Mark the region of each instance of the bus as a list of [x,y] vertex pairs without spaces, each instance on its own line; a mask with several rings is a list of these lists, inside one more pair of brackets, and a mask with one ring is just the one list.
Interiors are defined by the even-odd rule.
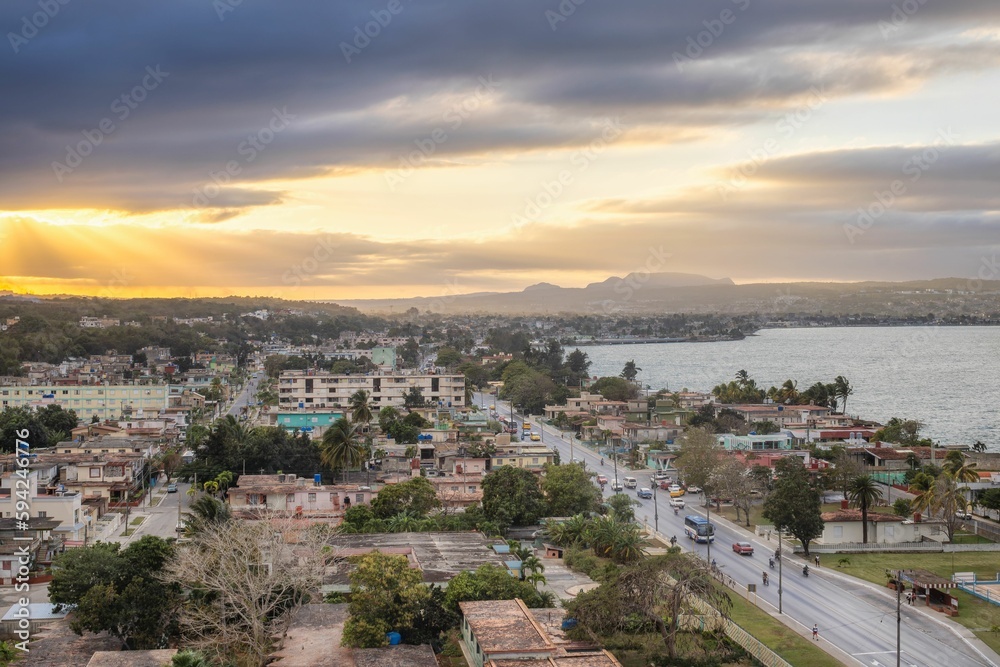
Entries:
[[699,543],[703,543],[714,542],[714,525],[705,518],[697,515],[687,515],[685,518],[685,532],[688,537]]

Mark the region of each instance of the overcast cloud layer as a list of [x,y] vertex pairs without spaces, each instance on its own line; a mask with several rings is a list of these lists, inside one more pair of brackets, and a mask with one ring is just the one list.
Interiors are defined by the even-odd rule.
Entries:
[[1000,4],[994,1],[802,0],[622,1],[504,1],[248,2],[196,0],[40,3],[17,0],[0,3],[0,124],[0,268],[8,287],[59,292],[100,289],[119,266],[132,290],[266,293],[353,298],[384,291],[423,295],[457,282],[469,290],[518,288],[541,279],[578,285],[641,266],[651,248],[668,247],[673,269],[744,281],[792,278],[834,280],[891,279],[971,275],[1000,242],[1000,138],[983,116],[1000,106]]

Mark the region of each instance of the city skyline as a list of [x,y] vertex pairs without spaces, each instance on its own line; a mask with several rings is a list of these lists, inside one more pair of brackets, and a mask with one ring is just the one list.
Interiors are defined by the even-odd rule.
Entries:
[[124,297],[254,295],[337,300],[512,291],[543,281],[573,288],[635,271],[682,272],[747,282],[905,280],[945,277],[997,279],[1000,144],[994,112],[1000,74],[1000,6],[981,0],[946,6],[916,0],[838,3],[726,0],[694,4],[633,2],[608,6],[586,1],[422,4],[383,0],[348,7],[235,2],[51,4],[18,1],[0,7],[4,137],[0,143],[0,290]]

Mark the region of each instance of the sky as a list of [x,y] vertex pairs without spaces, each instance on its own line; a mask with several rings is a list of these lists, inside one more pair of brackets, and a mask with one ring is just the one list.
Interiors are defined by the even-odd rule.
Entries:
[[4,0],[0,13],[0,290],[123,297],[256,295],[335,300],[518,290],[542,281],[570,287],[642,270],[694,273],[739,282],[897,280],[982,276],[1000,247],[1000,4],[993,0],[613,0],[380,0],[360,2],[237,0]]

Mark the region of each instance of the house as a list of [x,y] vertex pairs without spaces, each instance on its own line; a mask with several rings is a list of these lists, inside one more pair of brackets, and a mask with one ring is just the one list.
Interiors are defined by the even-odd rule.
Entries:
[[311,438],[316,439],[322,438],[324,433],[337,421],[346,415],[344,411],[328,410],[302,411],[304,412],[281,410],[269,413],[268,417],[270,425],[280,427],[290,433],[297,431],[308,434]]
[[428,481],[434,486],[436,495],[444,509],[463,508],[479,504],[483,499],[482,481],[483,473],[462,473],[443,476],[427,477]]
[[98,497],[105,498],[111,503],[126,501],[140,488],[145,461],[140,457],[126,457],[119,456],[103,460],[96,456],[87,457],[92,460],[75,461],[66,464],[60,479],[67,491],[80,493],[84,497]]
[[493,601],[467,601],[458,603],[462,614],[461,634],[467,653],[472,659],[472,667],[511,667],[520,663],[540,667],[622,667],[610,652],[593,646],[580,646],[565,642],[556,642],[536,617],[536,613],[545,613],[553,610],[529,610],[520,599]]
[[377,494],[370,487],[351,484],[345,485],[322,485],[315,479],[300,478],[293,474],[272,475],[240,475],[238,485],[228,490],[227,501],[236,513],[246,513],[265,509],[297,516],[319,518],[342,517],[345,511],[355,504],[369,504]]
[[[868,517],[868,543],[892,544],[918,542],[928,539],[936,541],[946,541],[947,532],[942,522],[934,521],[922,521],[917,514],[912,521],[892,514],[869,512]],[[861,543],[863,538],[863,526],[861,510],[848,508],[846,499],[839,510],[821,513],[825,528],[819,541],[825,544]]]
[[[875,469],[879,472],[886,471],[904,471],[930,462],[932,455],[931,447],[921,447],[897,448],[887,443],[877,442],[872,446],[847,449],[847,452],[866,468]],[[943,462],[944,456],[942,452],[938,460]]]
[[491,470],[503,465],[508,465],[540,472],[546,464],[555,463],[555,451],[543,445],[513,443],[502,447],[498,444],[496,453],[491,458]]
[[717,436],[718,444],[728,451],[739,451],[788,450],[792,449],[792,438],[785,432],[765,435],[747,435],[721,434]]

